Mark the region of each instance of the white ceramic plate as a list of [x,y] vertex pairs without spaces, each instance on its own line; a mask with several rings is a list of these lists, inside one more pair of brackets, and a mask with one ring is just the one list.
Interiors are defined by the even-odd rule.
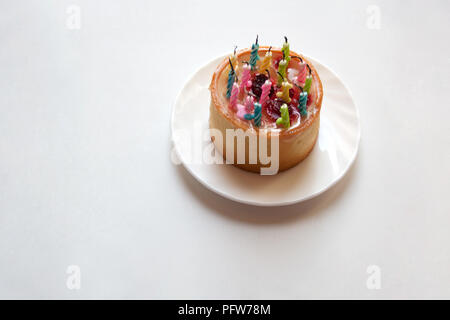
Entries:
[[300,164],[288,170],[272,176],[263,176],[238,169],[232,165],[206,164],[201,160],[202,149],[206,153],[205,148],[212,147],[207,130],[208,124],[210,99],[209,86],[213,72],[224,56],[212,61],[198,70],[185,85],[176,99],[172,115],[172,136],[176,155],[190,173],[207,188],[229,199],[248,204],[264,206],[274,206],[291,204],[306,200],[318,195],[328,189],[341,179],[348,170],[356,157],[360,136],[360,126],[359,113],[349,91],[335,73],[327,67],[315,60],[310,58],[317,70],[323,83],[324,95],[321,113],[321,122],[318,140],[311,154]]

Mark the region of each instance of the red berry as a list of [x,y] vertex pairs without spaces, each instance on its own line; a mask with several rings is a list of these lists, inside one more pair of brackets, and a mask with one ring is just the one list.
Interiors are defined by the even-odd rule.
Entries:
[[[265,110],[268,116],[272,118],[274,120],[278,119],[281,115],[280,109],[284,102],[282,99],[276,98],[274,99],[270,99],[265,106]],[[296,102],[291,102],[288,106],[290,117],[292,119],[296,117],[298,117],[298,111],[296,107]]]

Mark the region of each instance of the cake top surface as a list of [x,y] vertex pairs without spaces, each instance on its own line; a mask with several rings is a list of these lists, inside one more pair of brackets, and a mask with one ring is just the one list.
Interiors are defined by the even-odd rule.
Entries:
[[290,50],[288,39],[286,37],[281,48],[259,47],[258,37],[251,48],[235,51],[220,64],[214,73],[211,85],[212,96],[215,104],[225,116],[235,123],[238,127],[256,129],[268,129],[286,134],[293,133],[306,127],[320,110],[322,98],[322,85],[316,71],[307,58]]

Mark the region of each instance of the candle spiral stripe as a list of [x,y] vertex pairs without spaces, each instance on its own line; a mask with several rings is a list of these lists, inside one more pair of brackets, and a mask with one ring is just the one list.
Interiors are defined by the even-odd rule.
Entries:
[[284,59],[288,62],[286,63],[289,64],[291,58],[290,57],[290,48],[287,37],[283,37],[285,38],[285,42],[284,42],[281,50],[282,50],[283,55]]
[[254,123],[258,128],[261,124],[261,104],[257,103],[255,103],[254,106]]
[[272,54],[269,50],[264,57],[259,68],[259,72],[262,73],[263,73],[267,70],[268,70],[272,63]]
[[276,120],[276,124],[279,125],[283,125],[287,130],[290,126],[290,122],[288,106],[285,104],[283,104],[280,109],[281,117],[280,117]]
[[242,77],[240,87],[241,92],[244,88],[247,88],[248,83],[251,77],[251,68],[248,64],[243,67]]
[[261,104],[257,103],[255,103],[254,106],[254,110],[253,114],[245,114],[244,117],[247,120],[251,120],[253,119],[255,126],[260,127],[261,123]]
[[283,59],[283,60],[280,61],[278,71],[278,85],[281,85],[284,80],[286,77],[286,75],[287,61]]
[[235,82],[234,81],[233,85],[230,98],[230,106],[232,110],[235,110],[236,108],[238,95],[239,93],[239,85]]
[[262,92],[260,98],[259,103],[263,106],[267,100],[270,92],[271,90],[272,84],[270,80],[266,80],[262,87],[261,86]]
[[255,70],[257,61],[261,59],[260,58],[258,54],[259,46],[258,41],[258,37],[257,35],[256,42],[256,43],[252,45],[250,61],[249,61],[251,68],[251,70]]
[[228,77],[227,87],[226,96],[229,100],[230,97],[233,84],[235,81],[235,74],[233,69],[232,68],[229,72]]
[[299,103],[298,107],[301,115],[303,116],[307,116],[307,111],[306,106],[308,98],[308,93],[306,92],[301,92],[299,98]]
[[288,103],[292,102],[291,101],[289,90],[294,86],[287,81],[283,81],[285,82],[282,82],[282,91],[277,92],[276,95],[276,96],[284,101],[284,102]]
[[305,86],[304,84],[303,90],[307,92],[308,94],[311,88],[312,82],[312,77],[310,75],[306,78],[305,82]]

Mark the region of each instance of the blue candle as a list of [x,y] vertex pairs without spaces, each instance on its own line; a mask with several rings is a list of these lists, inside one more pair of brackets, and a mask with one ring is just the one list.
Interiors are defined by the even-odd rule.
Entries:
[[229,100],[231,94],[232,88],[235,81],[235,72],[230,58],[229,61],[231,68],[228,75],[227,89],[226,96]]
[[258,37],[257,35],[256,42],[256,43],[252,45],[250,61],[249,63],[251,67],[252,70],[255,70],[257,61],[261,59],[260,58],[258,54],[259,46],[258,41]]
[[308,93],[306,92],[301,92],[299,98],[299,103],[298,107],[301,115],[303,116],[307,116],[307,110],[306,106],[308,97]]
[[251,120],[253,119],[255,126],[260,127],[261,123],[261,111],[262,109],[261,104],[257,103],[255,103],[254,106],[254,113],[252,114],[245,114],[244,117],[247,120]]

